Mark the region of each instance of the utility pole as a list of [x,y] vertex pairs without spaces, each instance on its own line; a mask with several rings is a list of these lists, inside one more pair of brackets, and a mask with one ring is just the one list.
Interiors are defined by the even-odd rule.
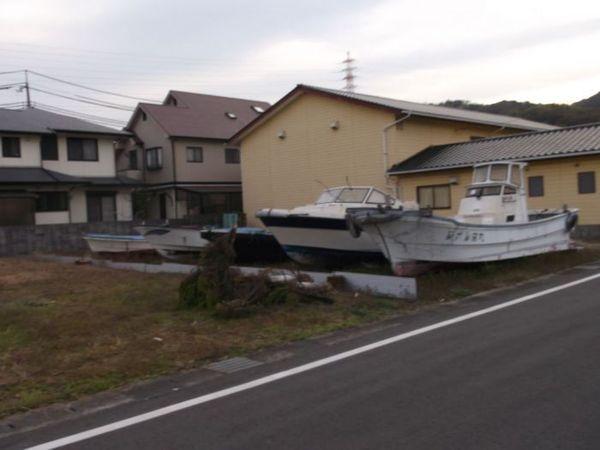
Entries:
[[346,66],[341,70],[345,74],[343,78],[345,81],[344,91],[345,90],[349,92],[353,92],[356,87],[354,83],[355,77],[354,72],[357,68],[352,64],[357,60],[351,58],[349,50],[346,55],[346,59],[341,62]]
[[26,69],[24,70],[25,78],[25,85],[24,85],[26,93],[26,102],[27,108],[31,108],[31,102],[29,85],[28,76],[28,70]]

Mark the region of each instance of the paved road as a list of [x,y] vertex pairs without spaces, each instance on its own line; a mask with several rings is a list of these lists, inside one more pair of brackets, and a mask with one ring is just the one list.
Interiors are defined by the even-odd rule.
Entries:
[[[382,449],[600,449],[600,278],[490,313],[428,332],[299,374],[151,420],[75,443],[65,448],[91,449]],[[594,274],[594,270],[578,270],[527,286],[401,320],[392,327],[357,337],[311,345],[292,358],[209,380],[191,389],[145,402],[136,402],[29,432],[0,439],[0,447],[20,448],[45,442],[125,418],[198,395],[202,395],[427,325],[505,302],[509,300]]]

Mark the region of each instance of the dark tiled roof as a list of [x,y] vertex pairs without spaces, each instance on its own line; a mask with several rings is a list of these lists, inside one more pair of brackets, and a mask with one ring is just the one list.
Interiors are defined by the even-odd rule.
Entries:
[[53,171],[38,167],[0,167],[0,184],[72,184],[95,185],[118,186],[133,186],[141,183],[136,180],[124,177],[81,177],[73,176]]
[[130,134],[125,132],[78,119],[73,117],[58,114],[34,108],[30,108],[18,110],[0,108],[0,132],[26,133],[43,134],[53,133],[61,131],[66,132],[87,133],[113,135],[117,136]]
[[[240,129],[260,115],[252,106],[266,110],[270,105],[266,102],[177,91],[171,91],[168,96],[177,100],[177,106],[169,105],[157,105],[145,103],[140,103],[139,108],[154,119],[170,137],[183,137],[227,140]],[[131,129],[133,118],[138,114],[136,110],[126,129]],[[234,113],[235,119],[227,117],[225,113]]]
[[412,172],[429,171],[471,166],[478,163],[483,163],[498,160],[513,160],[526,161],[542,159],[548,159],[592,153],[600,153],[600,123],[562,128],[548,131],[527,133],[428,147],[414,156],[391,167],[388,172],[392,174],[398,174]]

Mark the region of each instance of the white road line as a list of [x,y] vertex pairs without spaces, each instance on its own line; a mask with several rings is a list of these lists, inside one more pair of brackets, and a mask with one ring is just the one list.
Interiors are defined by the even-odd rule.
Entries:
[[115,422],[31,447],[25,450],[50,450],[78,442],[121,429],[221,398],[311,370],[373,350],[416,336],[510,307],[540,297],[600,278],[600,273],[584,278],[486,308],[385,339],[328,357],[260,378],[252,381],[194,398],[152,411]]

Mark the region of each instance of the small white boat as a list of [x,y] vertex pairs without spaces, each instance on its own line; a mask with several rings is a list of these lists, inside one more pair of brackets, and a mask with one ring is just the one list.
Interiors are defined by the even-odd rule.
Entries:
[[376,241],[390,262],[395,273],[406,276],[414,271],[418,262],[438,262],[461,263],[503,260],[569,249],[571,231],[577,223],[578,209],[565,209],[534,214],[528,212],[523,173],[526,163],[512,162],[495,162],[474,166],[473,184],[467,187],[466,197],[461,200],[458,215],[453,218],[432,215],[430,210],[422,209],[413,211],[385,209],[375,209],[349,212],[350,229],[354,234],[362,236],[364,231]]
[[369,235],[365,234],[354,240],[348,232],[346,220],[346,209],[371,208],[375,206],[383,206],[400,207],[400,201],[372,187],[361,187],[343,186],[324,190],[314,204],[294,208],[290,210],[280,209],[265,209],[258,211],[256,215],[273,234],[288,256],[296,262],[323,265],[384,259],[381,250]]
[[97,253],[122,253],[141,252],[152,251],[153,247],[140,235],[121,235],[99,234],[86,234],[83,238],[92,252]]
[[201,237],[201,228],[192,226],[188,227],[153,226],[140,226],[135,228],[158,253],[165,257],[172,259],[176,259],[182,256],[199,254],[209,241]]

